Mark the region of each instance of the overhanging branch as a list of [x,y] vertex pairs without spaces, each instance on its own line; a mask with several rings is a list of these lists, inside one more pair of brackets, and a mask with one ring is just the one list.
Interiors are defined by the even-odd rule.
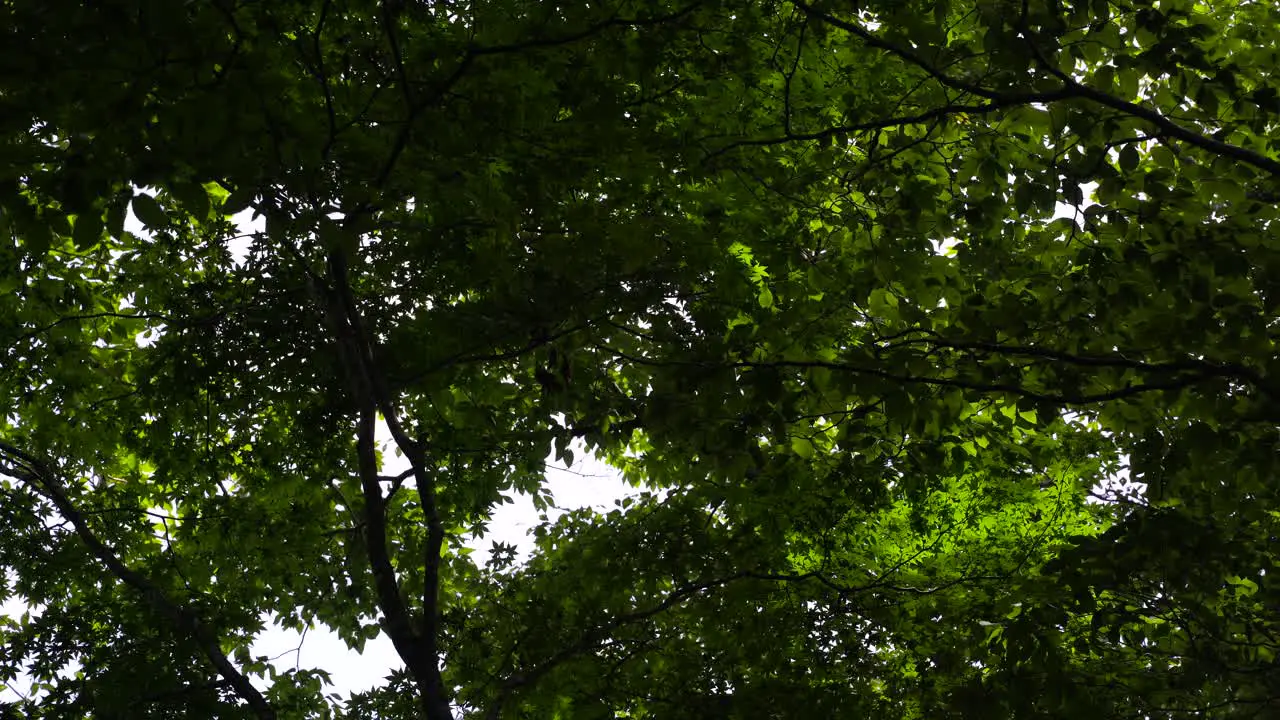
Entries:
[[769,368],[820,369],[870,376],[906,384],[950,387],[986,393],[1007,393],[1034,400],[1060,405],[1085,405],[1128,398],[1149,392],[1180,389],[1222,375],[1217,372],[1181,373],[1165,379],[1135,384],[1096,393],[1067,392],[1053,393],[1032,389],[1012,383],[999,382],[987,383],[948,377],[917,376],[883,369],[879,367],[848,362],[807,360],[699,362],[678,360],[658,360],[631,355],[602,345],[602,349],[630,362],[657,367],[677,367],[759,369]]
[[119,580],[136,591],[177,629],[194,641],[210,664],[260,720],[276,720],[275,710],[244,674],[240,672],[222,650],[218,638],[194,611],[176,602],[147,577],[125,564],[116,553],[99,538],[71,499],[51,466],[43,460],[6,441],[0,440],[0,456],[3,460],[0,470],[24,482],[36,492],[49,500],[70,525],[93,556]]
[[1257,152],[1221,141],[1181,125],[1151,108],[1116,97],[1080,82],[1047,61],[1033,43],[1029,42],[1040,66],[1064,84],[1060,89],[1043,93],[1006,93],[985,88],[949,74],[914,51],[885,40],[856,23],[841,19],[799,0],[794,4],[805,13],[859,38],[869,46],[886,52],[921,70],[945,87],[988,100],[987,111],[1015,105],[1050,102],[1067,99],[1081,99],[1105,106],[1153,125],[1165,135],[1178,139],[1215,155],[1231,158],[1273,174],[1280,175],[1280,162]]

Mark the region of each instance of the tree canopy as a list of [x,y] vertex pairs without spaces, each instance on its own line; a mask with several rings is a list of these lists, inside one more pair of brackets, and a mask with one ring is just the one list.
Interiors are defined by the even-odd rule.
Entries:
[[[1275,578],[1279,513],[1280,239],[1273,224],[1280,195],[1280,5],[1243,0],[603,0],[596,2],[369,0],[6,0],[0,7],[0,185],[0,599],[18,598],[34,611],[3,620],[0,675],[35,679],[6,712],[29,718],[575,718],[1264,718],[1280,708],[1280,587]],[[586,448],[646,492],[608,512],[582,508],[539,526],[527,562],[500,550],[481,563],[463,546],[514,493],[547,505],[547,453],[570,462]],[[328,691],[321,667],[282,672],[249,651],[270,617],[289,628],[328,627],[354,648],[385,635],[403,662],[383,687],[342,698]],[[391,452],[410,469],[387,475]]]

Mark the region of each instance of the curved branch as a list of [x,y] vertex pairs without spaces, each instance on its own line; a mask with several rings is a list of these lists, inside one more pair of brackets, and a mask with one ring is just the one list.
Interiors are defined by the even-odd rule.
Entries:
[[821,369],[867,375],[905,384],[912,384],[951,387],[987,393],[1008,393],[1034,400],[1061,405],[1084,405],[1127,398],[1148,392],[1181,389],[1213,377],[1220,377],[1220,373],[1183,374],[1167,380],[1148,382],[1096,393],[1070,393],[1051,394],[1008,383],[984,383],[952,378],[908,375],[873,367],[844,362],[811,360],[749,361],[735,361],[715,363],[673,360],[656,360],[630,355],[602,345],[601,349],[634,363],[657,367],[716,367],[746,369],[774,368]]
[[1249,383],[1270,396],[1276,392],[1259,372],[1238,363],[1218,363],[1192,358],[1155,362],[1130,359],[1118,353],[1107,355],[1078,354],[1047,348],[992,342],[948,340],[925,328],[896,334],[895,339],[911,332],[923,333],[924,337],[900,340],[884,345],[886,349],[915,345],[1041,359],[1084,367],[1107,368],[1120,368],[1155,374],[1199,373],[1202,377],[1222,377]]
[[682,603],[701,593],[727,584],[735,580],[752,577],[752,573],[740,572],[725,577],[694,583],[677,588],[669,593],[663,600],[651,607],[618,617],[604,625],[587,631],[576,641],[527,671],[513,674],[501,685],[497,699],[486,709],[485,720],[498,720],[501,716],[501,711],[507,700],[516,690],[534,682],[568,660],[597,648],[615,631],[627,625],[648,619]]
[[949,75],[932,63],[913,52],[877,36],[858,24],[841,19],[819,10],[801,0],[797,0],[796,6],[806,13],[861,39],[869,46],[887,52],[920,69],[946,87],[989,100],[995,105],[1005,106],[1074,98],[1085,99],[1147,122],[1161,130],[1163,134],[1180,140],[1213,154],[1234,159],[1270,173],[1280,175],[1280,161],[1248,149],[1221,141],[1185,127],[1156,111],[1138,104],[1124,100],[1086,85],[1049,63],[1031,42],[1038,60],[1045,70],[1063,83],[1063,88],[1049,93],[1025,94],[1013,94],[990,90]]
[[[617,27],[642,27],[660,25],[677,20],[691,13],[702,4],[701,0],[696,0],[687,6],[670,13],[646,18],[620,18],[615,16],[588,26],[580,30],[556,37],[537,37],[512,44],[468,47],[453,70],[426,98],[412,98],[409,93],[408,80],[398,48],[394,46],[395,37],[387,26],[400,83],[404,85],[408,111],[406,119],[374,182],[375,187],[384,187],[408,144],[413,126],[423,110],[444,98],[463,78],[478,58],[569,45],[592,37],[606,30]],[[375,209],[371,204],[357,209],[357,214],[365,214]]]
[[[832,591],[842,598],[879,589],[921,595],[930,595],[966,582],[1008,579],[1003,575],[964,575],[931,587],[921,588],[891,585],[888,581],[896,571],[896,567],[877,579],[864,585],[846,586],[817,571],[796,574],[741,571],[718,578],[694,582],[675,588],[660,601],[649,607],[619,616],[600,626],[586,631],[573,643],[524,672],[514,673],[500,686],[497,697],[487,709],[484,716],[486,720],[499,720],[503,707],[515,691],[533,683],[565,662],[609,644],[612,633],[626,626],[651,619],[700,595],[742,580],[754,580],[779,583],[802,583],[812,580]],[[903,559],[899,567],[915,557]]]
[[49,464],[6,441],[0,440],[0,455],[5,456],[6,463],[0,466],[0,470],[26,483],[52,503],[57,510],[72,526],[75,533],[95,557],[119,580],[139,593],[152,607],[193,640],[218,673],[260,720],[276,720],[276,711],[244,674],[240,672],[222,650],[218,638],[195,612],[169,598],[163,590],[144,575],[126,565],[90,528],[83,515],[71,500]]
[[1038,93],[1012,94],[997,98],[986,104],[949,104],[912,115],[898,116],[827,128],[809,133],[799,133],[787,132],[780,136],[736,141],[728,144],[708,154],[703,161],[708,161],[739,147],[776,145],[790,142],[824,140],[838,135],[871,130],[880,130],[908,125],[923,124],[959,114],[972,115],[988,114],[1012,107],[1038,103],[1052,102],[1074,97],[1074,93],[1063,90]]

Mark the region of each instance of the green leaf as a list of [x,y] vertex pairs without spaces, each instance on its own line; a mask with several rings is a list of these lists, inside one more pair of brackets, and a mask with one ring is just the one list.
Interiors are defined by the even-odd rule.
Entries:
[[208,193],[202,185],[193,183],[182,182],[173,184],[168,191],[177,199],[185,211],[197,220],[204,220],[209,216],[211,209],[211,203]]
[[104,228],[101,218],[95,214],[83,214],[75,218],[72,239],[77,249],[82,252],[86,252],[98,245]]
[[37,259],[43,258],[51,247],[53,236],[47,225],[37,220],[23,221],[18,228],[20,235],[20,244],[30,258]]
[[132,207],[134,214],[143,225],[153,230],[165,228],[169,223],[169,219],[166,213],[154,197],[145,193],[137,193],[132,200]]
[[50,230],[58,236],[67,237],[71,236],[72,230],[70,219],[65,213],[59,210],[49,210],[44,214],[44,218]]
[[1122,171],[1127,172],[1132,172],[1139,166],[1139,155],[1137,149],[1131,144],[1123,147],[1119,152],[1119,166]]
[[230,193],[226,199],[222,204],[220,210],[221,214],[228,216],[237,214],[248,208],[255,199],[257,194],[256,188],[248,185],[243,185]]
[[112,238],[120,239],[124,238],[124,228],[129,210],[129,197],[119,195],[107,203],[105,229]]
[[897,296],[883,288],[877,288],[872,290],[868,298],[868,307],[875,316],[887,319],[896,319],[898,307],[899,302]]

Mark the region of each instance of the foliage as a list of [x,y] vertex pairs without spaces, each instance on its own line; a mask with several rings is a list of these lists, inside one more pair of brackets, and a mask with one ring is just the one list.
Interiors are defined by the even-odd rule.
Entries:
[[[34,609],[4,621],[0,674],[32,673],[35,689],[8,711],[30,718],[755,718],[1270,717],[1280,697],[1275,535],[1278,522],[1276,338],[1280,293],[1280,245],[1275,238],[1280,7],[1234,0],[896,0],[859,3],[689,0],[588,3],[314,0],[264,3],[11,0],[0,6],[0,398],[1,593]],[[550,449],[570,463],[583,444],[649,492],[607,513],[581,509],[538,527],[533,558],[476,565],[463,546],[511,492],[548,500],[543,461]],[[281,673],[248,651],[270,612],[288,627],[326,626],[354,647],[385,634],[404,662],[383,688],[343,699],[327,693],[322,668]],[[388,477],[374,433],[382,421],[411,469]]]

